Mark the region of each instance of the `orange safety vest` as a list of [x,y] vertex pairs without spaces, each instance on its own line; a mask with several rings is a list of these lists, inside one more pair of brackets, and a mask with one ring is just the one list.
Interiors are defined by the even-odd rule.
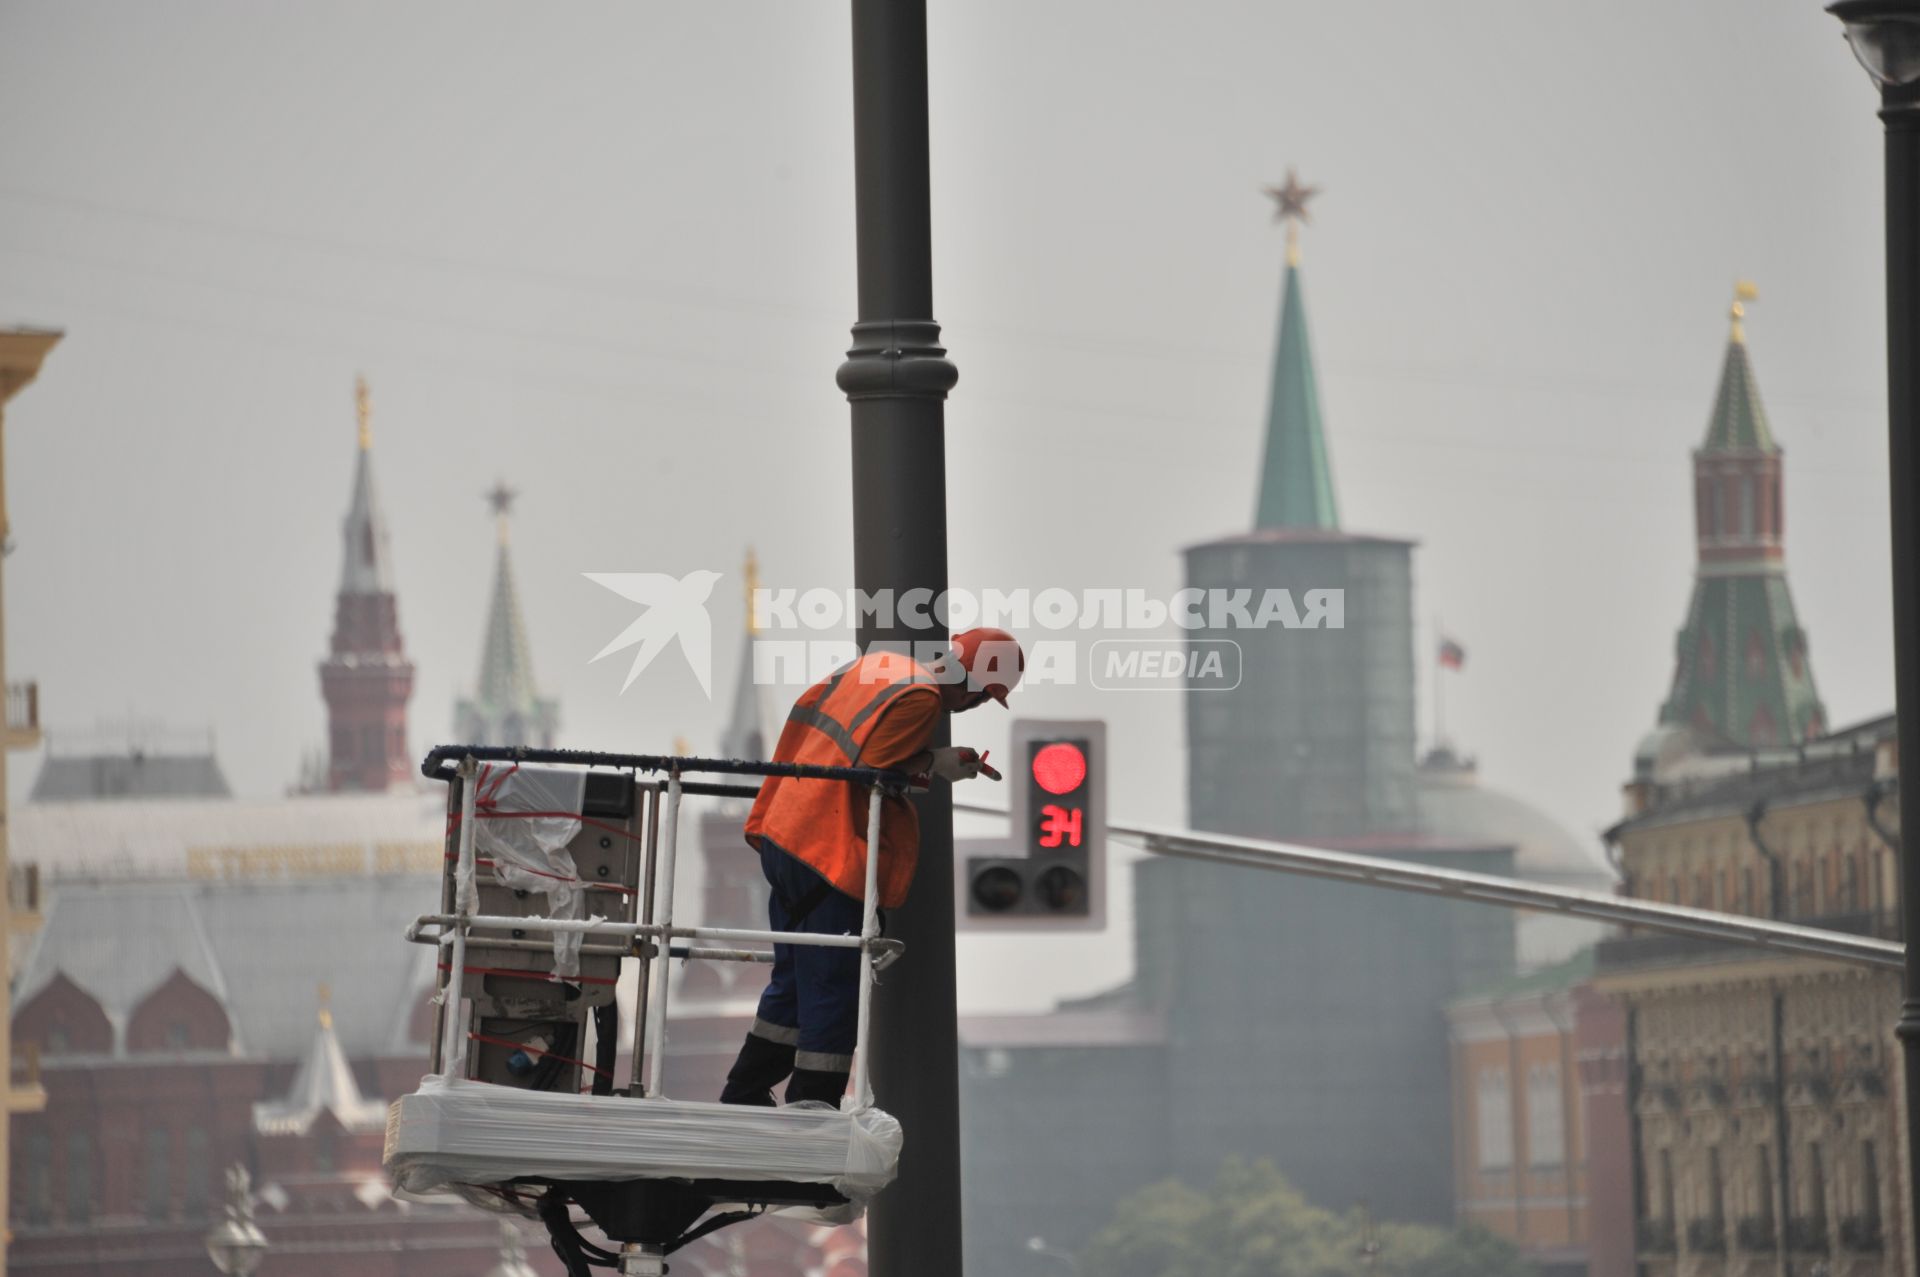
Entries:
[[[775,762],[844,767],[861,765],[861,755],[887,708],[910,696],[938,696],[938,683],[931,671],[901,653],[881,651],[867,654],[804,692],[794,705],[775,750]],[[765,843],[808,864],[839,891],[860,900],[865,894],[868,788],[845,781],[769,776],[763,782],[745,826],[746,839],[757,848]],[[882,907],[893,908],[904,902],[918,860],[918,811],[902,797],[887,797],[881,816],[881,859],[877,883]]]

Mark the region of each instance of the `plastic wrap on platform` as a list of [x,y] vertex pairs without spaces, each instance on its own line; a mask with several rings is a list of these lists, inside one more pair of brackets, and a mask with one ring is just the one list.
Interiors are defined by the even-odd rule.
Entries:
[[429,1076],[415,1093],[397,1100],[389,1110],[384,1161],[398,1188],[419,1195],[461,1184],[495,1184],[526,1177],[590,1181],[674,1178],[825,1183],[859,1204],[894,1180],[902,1141],[900,1123],[880,1109],[773,1108],[537,1091]]
[[[481,765],[476,779],[477,853],[491,860],[495,879],[507,887],[543,893],[549,901],[548,917],[577,921],[584,915],[584,893],[568,845],[580,831],[587,771],[576,767],[489,763]],[[554,977],[570,979],[579,976],[580,932],[554,932]],[[470,881],[459,882],[460,909],[473,908]]]

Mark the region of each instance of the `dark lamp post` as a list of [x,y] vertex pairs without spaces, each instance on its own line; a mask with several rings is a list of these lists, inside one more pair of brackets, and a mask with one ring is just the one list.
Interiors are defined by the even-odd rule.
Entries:
[[[1895,1033],[1902,1047],[1908,1140],[1906,1186],[1910,1205],[1909,1220],[1920,1220],[1920,934],[1920,383],[1916,344],[1920,339],[1920,108],[1920,0],[1840,0],[1827,9],[1844,24],[1847,41],[1880,90],[1884,140],[1890,509],[1897,731],[1897,745],[1904,772],[1899,789],[1902,935],[1906,941],[1903,1003]],[[1909,1266],[1920,1252],[1920,1237],[1905,1238]]]

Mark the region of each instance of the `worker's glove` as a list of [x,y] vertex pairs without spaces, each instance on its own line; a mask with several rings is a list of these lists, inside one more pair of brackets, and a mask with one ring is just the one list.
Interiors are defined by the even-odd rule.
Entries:
[[980,755],[972,749],[963,747],[943,747],[932,751],[932,761],[927,771],[934,777],[951,782],[974,778],[981,773],[982,763]]

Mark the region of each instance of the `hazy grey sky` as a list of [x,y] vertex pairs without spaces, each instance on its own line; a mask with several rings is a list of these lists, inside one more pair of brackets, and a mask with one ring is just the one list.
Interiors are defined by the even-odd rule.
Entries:
[[[110,4],[10,0],[0,30],[0,322],[64,327],[69,336],[9,415],[8,477],[16,550],[7,564],[10,675],[37,678],[55,730],[135,718],[217,730],[221,762],[242,794],[279,793],[324,729],[315,664],[326,647],[354,451],[353,376],[372,382],[377,477],[392,529],[403,633],[419,670],[409,729],[417,750],[448,735],[453,700],[475,675],[492,553],[482,491],[502,474],[522,489],[514,554],[542,685],[561,699],[568,743],[638,749],[714,742],[722,716],[674,658],[619,695],[625,661],[586,662],[632,615],[581,572],[718,569],[719,684],[735,666],[738,559],[754,543],[769,585],[845,584],[850,575],[846,406],[832,382],[854,313],[848,26],[844,4]],[[1306,293],[1341,511],[1348,528],[1416,537],[1417,617],[1441,616],[1470,656],[1448,687],[1448,726],[1496,784],[1588,835],[1614,818],[1631,751],[1664,697],[1692,570],[1689,454],[1706,428],[1735,278],[1758,280],[1749,346],[1786,466],[1788,562],[1821,693],[1836,724],[1888,710],[1892,699],[1885,486],[1880,137],[1871,88],[1814,0],[1663,3],[1293,3],[934,0],[931,55],[937,309],[962,378],[949,406],[951,567],[957,585],[1178,588],[1178,547],[1249,523],[1283,251],[1261,188],[1291,165],[1324,191],[1304,240]],[[1170,821],[1184,810],[1177,700],[1060,688],[1021,697],[1026,714],[1108,716],[1121,814]],[[1018,948],[1022,955],[1118,955],[1118,938]],[[960,719],[960,738],[995,746],[1005,726]],[[16,795],[37,765],[15,759]]]

